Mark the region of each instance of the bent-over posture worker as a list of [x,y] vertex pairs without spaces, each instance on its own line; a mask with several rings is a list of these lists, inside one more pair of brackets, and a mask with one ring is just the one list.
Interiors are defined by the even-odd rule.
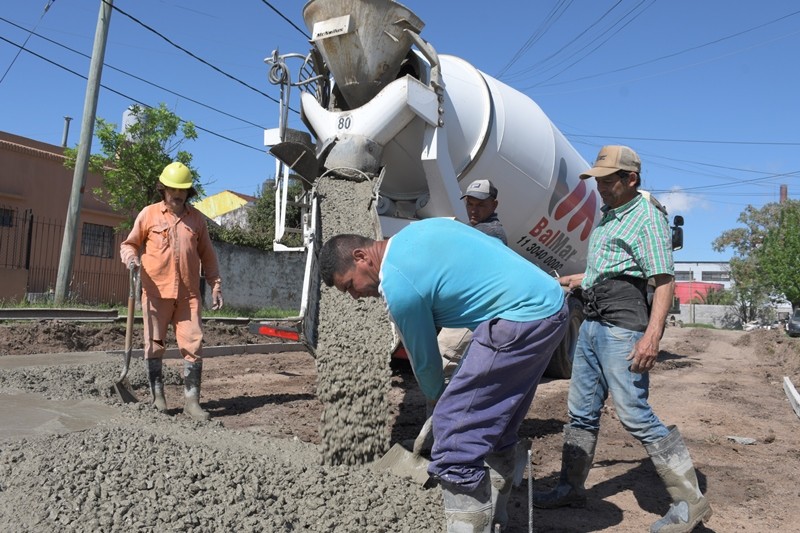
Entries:
[[[458,221],[434,218],[410,224],[388,240],[377,241],[356,235],[334,235],[321,249],[319,261],[323,282],[357,298],[382,296],[407,350],[418,384],[429,401],[438,400],[432,414],[434,441],[429,472],[442,486],[448,532],[489,532],[494,521],[504,526],[507,518],[506,508],[514,472],[517,432],[531,404],[536,388],[555,348],[566,332],[568,314],[563,291],[557,281],[492,237],[487,236]],[[446,389],[436,335],[437,326],[472,329],[475,335]]]
[[164,168],[157,185],[162,201],[147,206],[137,216],[130,234],[122,244],[120,251],[122,262],[141,269],[144,328],[144,357],[153,404],[161,413],[167,409],[162,374],[162,363],[168,326],[172,325],[184,363],[185,413],[197,420],[207,420],[210,416],[199,404],[202,369],[201,349],[202,343],[200,276],[202,265],[207,283],[212,287],[212,302],[214,310],[222,307],[223,303],[218,263],[205,220],[201,213],[187,203],[196,194],[190,169],[180,162],[173,162]]
[[[593,168],[580,175],[581,179],[595,177],[599,193],[604,203],[601,221],[590,237],[586,275],[564,276],[559,282],[571,288],[581,285],[586,319],[581,326],[574,357],[568,400],[568,422],[565,426],[560,479],[553,491],[533,494],[533,504],[539,508],[584,507],[586,500],[584,484],[592,465],[600,424],[601,410],[609,394],[613,397],[616,413],[626,430],[644,445],[672,499],[668,513],[650,527],[653,533],[688,533],[700,522],[710,517],[711,507],[701,492],[688,450],[676,426],[664,426],[649,405],[649,372],[655,364],[667,314],[672,302],[674,275],[670,228],[663,212],[639,192],[641,164],[638,155],[627,146],[605,146],[600,150]],[[656,286],[651,309],[647,306],[647,282],[652,277]]]

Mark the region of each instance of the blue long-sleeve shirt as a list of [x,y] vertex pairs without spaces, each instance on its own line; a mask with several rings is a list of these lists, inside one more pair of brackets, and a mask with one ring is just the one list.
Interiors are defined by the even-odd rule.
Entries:
[[444,387],[442,364],[437,342],[437,327],[475,329],[480,323],[493,318],[522,322],[544,319],[559,311],[563,304],[564,294],[557,280],[520,256],[494,237],[490,237],[467,225],[450,219],[434,218],[412,223],[390,239],[382,261],[380,276],[380,291],[386,302],[389,313],[400,334],[422,392],[430,399],[437,399]]

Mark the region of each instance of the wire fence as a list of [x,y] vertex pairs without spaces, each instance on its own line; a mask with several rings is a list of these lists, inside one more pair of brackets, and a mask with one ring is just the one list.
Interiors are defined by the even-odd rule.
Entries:
[[[64,221],[58,221],[35,215],[29,210],[19,210],[0,206],[0,269],[19,270],[27,270],[26,297],[30,302],[51,299],[56,284],[65,225]],[[78,229],[77,248],[74,254],[72,273],[68,290],[68,300],[75,303],[95,305],[101,304],[116,305],[124,304],[127,300],[129,288],[127,270],[118,258],[118,250],[126,234],[117,233],[109,226],[83,222]]]

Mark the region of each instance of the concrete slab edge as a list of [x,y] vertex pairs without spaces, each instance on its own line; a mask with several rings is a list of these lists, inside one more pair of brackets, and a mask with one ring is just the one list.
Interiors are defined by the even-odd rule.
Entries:
[[784,390],[794,411],[796,415],[800,418],[800,396],[788,376],[783,377],[783,384]]
[[[308,350],[304,344],[291,342],[293,343],[277,343],[255,344],[216,346],[203,347],[202,354],[204,358],[219,356],[223,356],[241,354],[266,354],[290,352],[307,352]],[[165,353],[164,357],[171,359],[182,359],[179,348],[168,348]],[[144,349],[137,349],[132,351],[131,357],[142,358],[144,354]],[[124,354],[124,350],[113,350],[106,353],[121,356]]]

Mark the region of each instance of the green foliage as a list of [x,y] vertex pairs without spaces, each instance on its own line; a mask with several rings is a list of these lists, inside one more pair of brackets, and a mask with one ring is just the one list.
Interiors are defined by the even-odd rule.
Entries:
[[[192,172],[195,188],[202,197],[203,190],[198,181],[198,173],[191,165],[192,157],[190,153],[180,149],[185,141],[197,139],[197,134],[192,123],[183,121],[162,103],[156,108],[135,105],[130,108],[134,121],[125,132],[120,132],[117,125],[100,118],[96,120],[95,135],[100,142],[103,154],[92,154],[89,159],[89,171],[103,175],[102,186],[91,191],[97,198],[106,203],[116,212],[128,216],[128,220],[120,224],[122,228],[129,229],[137,213],[147,205],[159,199],[155,188],[163,167],[174,161],[183,162]],[[78,149],[65,149],[65,167],[74,168]]]
[[[775,243],[781,241],[777,233],[784,210],[789,206],[797,206],[798,202],[790,201],[783,204],[770,202],[759,209],[749,205],[741,214],[737,220],[745,226],[725,231],[712,243],[713,250],[720,252],[730,247],[735,254],[731,261],[731,278],[734,283],[733,291],[735,296],[734,305],[742,322],[754,321],[759,317],[760,311],[770,300],[773,294],[786,294],[792,289],[784,277],[768,275],[767,270],[773,271],[771,263],[777,260],[774,256],[776,249]],[[791,234],[792,229],[786,225],[786,230]],[[798,227],[794,225],[794,232],[800,231]],[[780,264],[785,265],[785,260],[778,260]],[[769,253],[764,251],[765,246],[769,248]],[[766,245],[771,238],[772,244]]]
[[701,300],[701,303],[708,305],[733,305],[735,301],[735,296],[734,291],[722,289],[710,289]]
[[[256,201],[247,213],[247,227],[223,227],[211,224],[208,229],[213,239],[237,245],[250,247],[267,251],[272,251],[275,237],[275,189],[267,182],[258,196]],[[287,226],[297,228],[301,228],[301,209],[296,206],[287,206]],[[302,234],[286,234],[281,243],[291,247],[298,247],[303,245]],[[288,194],[291,199],[300,196],[303,192],[302,186],[298,183],[292,183],[289,188]]]
[[763,244],[755,251],[760,267],[760,272],[774,293],[783,295],[796,309],[800,304],[800,275],[797,270],[800,265],[800,201],[788,201],[783,204],[779,204],[781,208],[775,225],[769,228],[763,240]]

